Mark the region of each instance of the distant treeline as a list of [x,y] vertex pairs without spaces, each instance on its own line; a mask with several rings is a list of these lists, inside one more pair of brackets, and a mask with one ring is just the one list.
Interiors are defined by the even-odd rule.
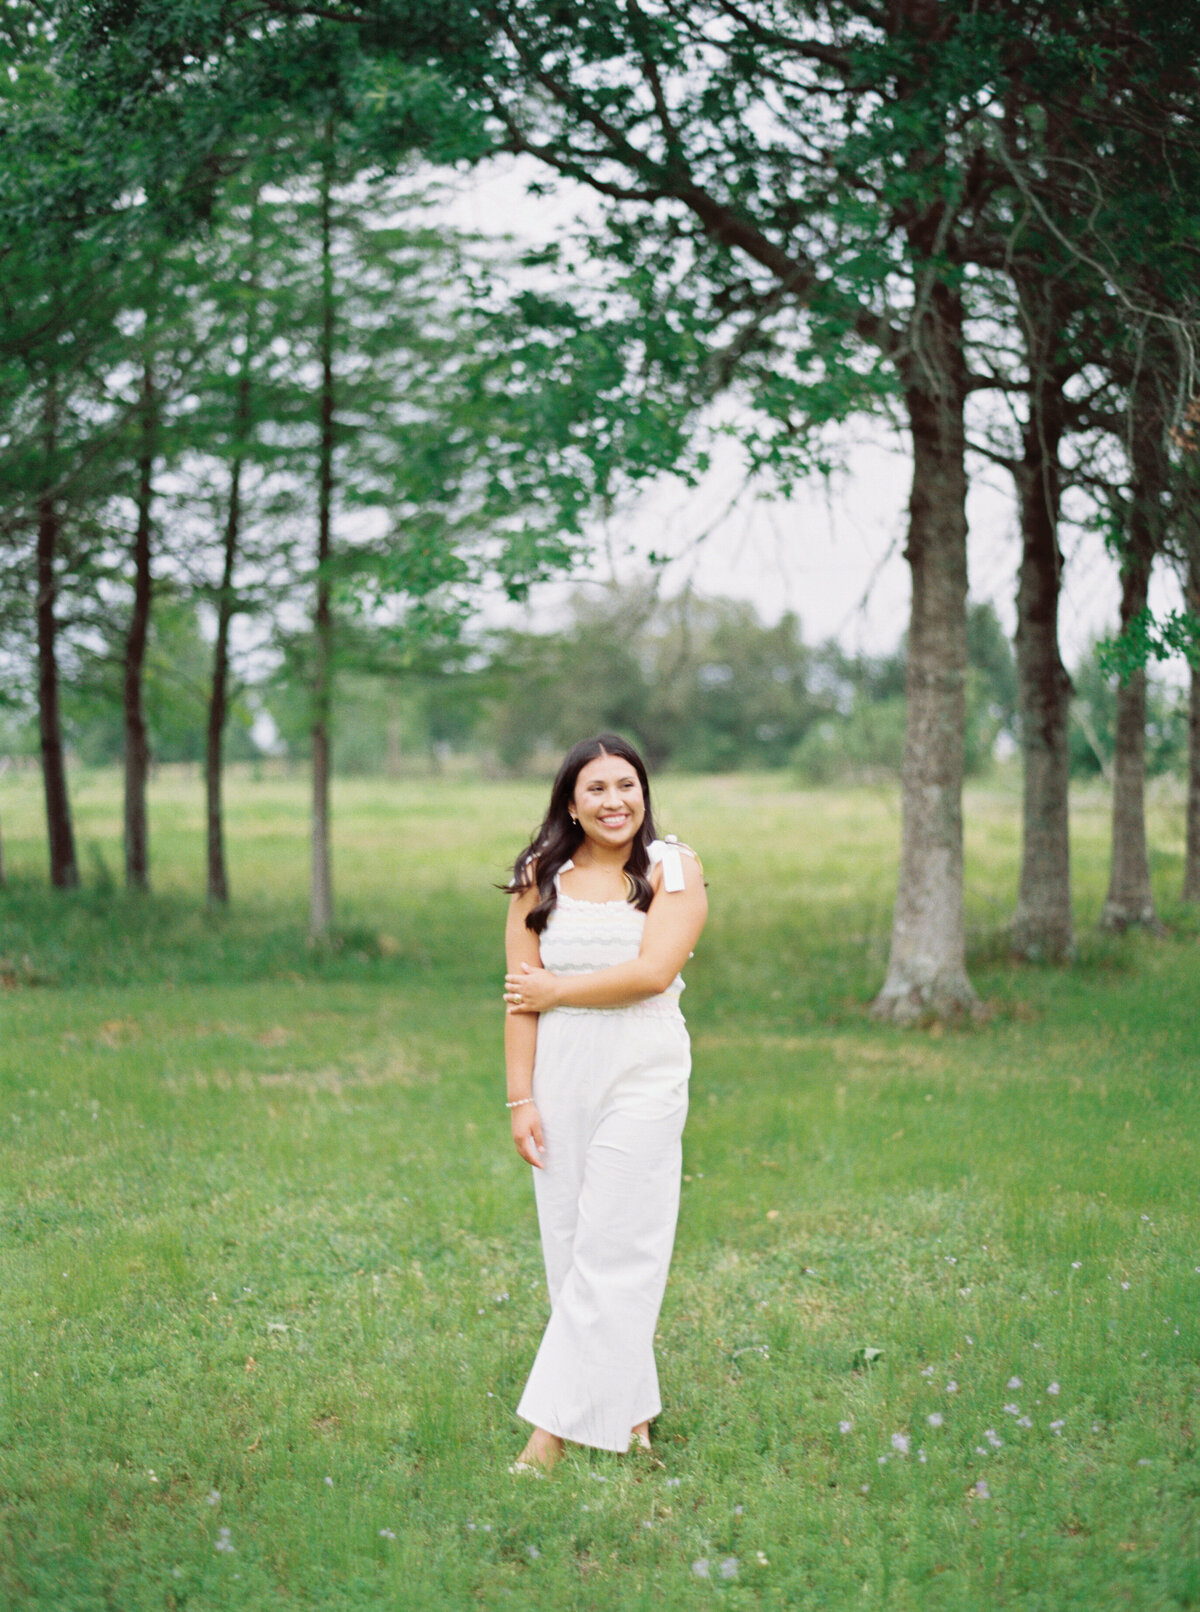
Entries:
[[[889,654],[852,654],[833,641],[809,645],[794,613],[766,626],[749,603],[685,593],[669,599],[640,584],[575,592],[560,630],[500,632],[442,663],[404,672],[371,671],[360,629],[356,663],[339,674],[333,708],[334,770],[345,775],[392,775],[437,769],[456,755],[510,775],[537,770],[581,733],[615,728],[636,738],[654,766],[697,772],[790,768],[807,784],[898,779],[903,756],[906,654],[903,640]],[[160,600],[147,655],[146,704],[152,756],[159,763],[204,761],[210,646],[193,606]],[[967,772],[976,776],[1020,746],[1020,715],[1014,654],[991,602],[974,602],[968,607]],[[282,667],[240,690],[230,712],[227,753],[231,762],[276,757],[308,762],[311,747],[308,700]],[[1094,647],[1075,670],[1070,747],[1074,776],[1110,775],[1114,755],[1117,682]],[[63,723],[72,756],[86,766],[120,765],[124,740],[118,664],[114,656],[109,675],[66,686]],[[1185,691],[1155,682],[1150,688],[1145,757],[1149,776],[1187,769],[1188,713]],[[12,715],[0,728],[0,755],[34,758],[39,750],[36,718]]]

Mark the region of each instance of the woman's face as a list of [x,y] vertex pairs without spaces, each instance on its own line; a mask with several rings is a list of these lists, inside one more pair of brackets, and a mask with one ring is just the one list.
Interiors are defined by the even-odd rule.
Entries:
[[571,807],[586,837],[607,848],[616,849],[630,845],[644,821],[645,801],[636,769],[626,759],[604,753],[583,766],[577,776]]

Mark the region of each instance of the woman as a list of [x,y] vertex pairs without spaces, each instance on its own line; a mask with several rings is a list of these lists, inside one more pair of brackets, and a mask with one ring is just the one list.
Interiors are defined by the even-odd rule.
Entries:
[[632,1441],[649,1450],[649,1423],[661,1410],[653,1346],[677,1219],[691,1049],[677,999],[684,986],[679,974],[703,928],[707,907],[702,868],[689,848],[655,839],[646,766],[628,742],[608,734],[576,744],[558,769],[544,823],[515,863],[506,936],[506,1066],[513,1141],[532,1167],[552,1314],[517,1412],[534,1430],[513,1471],[539,1471],[553,1466],[567,1441],[624,1452]]

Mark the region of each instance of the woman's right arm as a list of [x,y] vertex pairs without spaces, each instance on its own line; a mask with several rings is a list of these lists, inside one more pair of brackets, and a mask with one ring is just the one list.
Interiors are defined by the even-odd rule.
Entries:
[[[520,1104],[509,1110],[514,1143],[522,1157],[535,1168],[542,1168],[543,1138],[540,1118],[535,1102],[520,1100],[531,1098],[538,1020],[536,1015],[505,1014],[505,1053],[508,1101]],[[508,972],[520,972],[522,962],[536,968],[541,966],[538,936],[526,926],[525,917],[538,901],[537,886],[533,884],[511,897],[506,926],[506,957]]]

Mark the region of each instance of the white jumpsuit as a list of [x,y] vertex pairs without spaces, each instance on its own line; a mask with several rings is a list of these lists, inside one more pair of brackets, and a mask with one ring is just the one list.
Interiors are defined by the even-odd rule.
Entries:
[[[532,1089],[544,1127],[545,1167],[532,1173],[552,1312],[518,1409],[520,1417],[567,1440],[602,1449],[626,1451],[633,1427],[661,1411],[653,1342],[673,1246],[680,1191],[682,1132],[687,1109],[691,1046],[678,1000],[684,984],[678,976],[665,993],[633,1006],[606,1009],[560,1008],[540,1015]],[[540,939],[541,965],[558,974],[592,972],[638,956],[646,915],[625,901],[587,902],[561,894]],[[667,890],[683,888],[676,847],[656,842],[651,855],[663,861]]]

